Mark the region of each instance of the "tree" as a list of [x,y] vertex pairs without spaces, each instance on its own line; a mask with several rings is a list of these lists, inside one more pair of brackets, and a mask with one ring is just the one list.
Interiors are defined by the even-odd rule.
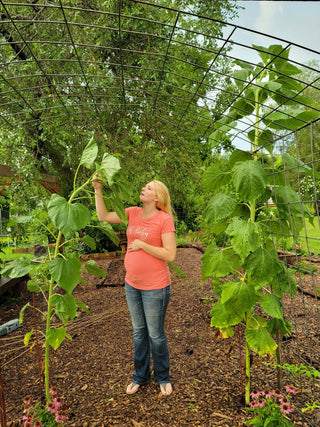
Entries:
[[[102,3],[91,0],[87,2],[85,8],[78,7],[72,2],[41,4],[2,5],[0,31],[4,45],[0,58],[5,67],[0,85],[3,110],[6,114],[0,136],[4,145],[14,152],[13,161],[6,154],[7,164],[12,166],[17,160],[26,156],[31,169],[59,175],[61,193],[66,196],[72,187],[72,178],[76,162],[86,141],[93,133],[101,148],[121,156],[128,176],[139,188],[145,176],[165,175],[169,186],[173,187],[177,177],[187,181],[199,178],[194,170],[207,150],[205,132],[212,118],[210,110],[199,103],[211,86],[217,83],[217,74],[206,73],[209,61],[214,61],[215,70],[225,66],[226,61],[223,56],[214,59],[218,50],[215,37],[222,35],[222,25],[216,19],[225,20],[234,16],[237,7],[235,2],[216,1],[207,3],[180,0],[173,3],[161,0],[152,5],[131,1],[111,1]],[[196,14],[209,16],[215,19],[200,19]],[[18,168],[25,169],[25,163],[18,161]],[[175,195],[184,197],[180,187]],[[206,85],[200,84],[205,77]]]

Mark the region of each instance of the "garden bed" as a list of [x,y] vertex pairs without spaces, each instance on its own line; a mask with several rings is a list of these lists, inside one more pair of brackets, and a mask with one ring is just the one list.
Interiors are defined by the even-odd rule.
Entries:
[[[111,285],[124,282],[123,258],[111,259],[98,259],[97,263],[107,271],[107,277],[101,288],[102,278],[86,275],[86,286],[79,285],[74,292],[76,298],[85,302],[91,310],[91,315],[83,313],[67,326],[73,341],[66,340],[56,352],[52,352],[51,380],[56,385],[66,406],[67,421],[64,426],[81,427],[133,426],[137,427],[180,426],[242,426],[251,415],[244,408],[241,396],[241,377],[239,371],[239,355],[237,329],[234,337],[226,340],[216,339],[216,330],[210,327],[210,305],[203,302],[207,298],[212,296],[209,280],[201,285],[201,252],[193,248],[179,248],[172,273],[172,297],[168,308],[166,327],[171,359],[171,371],[174,393],[167,398],[162,397],[154,380],[133,396],[125,395],[125,389],[131,378],[133,351],[130,319],[125,300],[124,287]],[[37,400],[40,395],[36,349],[25,351],[22,341],[24,334],[34,326],[33,312],[30,308],[26,313],[24,325],[9,335],[0,339],[2,372],[4,377],[8,427],[17,425],[22,416],[22,401],[25,395],[30,394]],[[265,359],[254,357],[252,371],[252,388],[277,387],[277,379],[273,368],[264,364]],[[16,318],[27,299],[0,307],[0,323]],[[291,417],[297,426],[308,426],[296,410]],[[304,390],[300,390],[294,398],[299,407],[305,402]],[[40,308],[43,304],[41,299],[36,296],[36,305]],[[292,345],[295,338],[283,343],[283,347]],[[43,329],[43,322],[38,315],[38,323]],[[303,350],[303,336],[298,343]]]

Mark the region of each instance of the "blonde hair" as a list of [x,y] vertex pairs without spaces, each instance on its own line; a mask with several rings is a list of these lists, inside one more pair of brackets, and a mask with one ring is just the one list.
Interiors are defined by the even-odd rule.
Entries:
[[171,201],[169,191],[165,184],[164,185],[161,181],[155,180],[153,180],[153,181],[155,185],[155,190],[158,201],[156,206],[159,210],[160,209],[168,214],[172,217],[173,217],[174,213],[171,205]]

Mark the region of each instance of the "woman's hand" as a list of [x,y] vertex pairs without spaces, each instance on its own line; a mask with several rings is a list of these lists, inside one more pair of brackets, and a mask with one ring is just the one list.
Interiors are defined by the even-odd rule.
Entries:
[[128,252],[135,251],[140,250],[138,249],[143,249],[143,241],[139,239],[135,239],[135,240],[131,242],[128,246]]
[[97,173],[95,175],[94,173],[92,180],[92,184],[94,188],[96,191],[98,190],[102,191],[103,185],[102,177],[101,174]]

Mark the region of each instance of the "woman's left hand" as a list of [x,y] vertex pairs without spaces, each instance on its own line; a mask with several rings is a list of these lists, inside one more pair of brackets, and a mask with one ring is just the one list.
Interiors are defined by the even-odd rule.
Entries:
[[134,251],[138,251],[136,250],[142,249],[143,243],[144,242],[139,239],[135,239],[135,240],[131,242],[128,246],[128,250],[129,252]]

